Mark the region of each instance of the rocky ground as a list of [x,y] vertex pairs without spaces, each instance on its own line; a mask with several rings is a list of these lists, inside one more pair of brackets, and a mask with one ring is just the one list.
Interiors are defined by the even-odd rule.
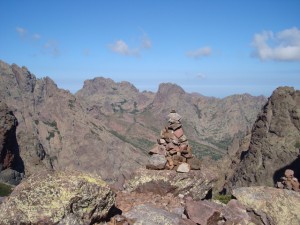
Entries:
[[[159,174],[164,179],[164,184],[163,192],[152,188],[156,185],[161,184],[161,180],[154,180],[138,172],[133,178],[126,181],[121,190],[111,189],[99,176],[73,171],[61,171],[59,172],[38,173],[17,186],[9,197],[6,197],[0,205],[0,225],[17,224],[66,224],[73,225],[88,224],[131,225],[136,224],[155,225],[159,224],[184,225],[208,224],[257,225],[297,225],[300,221],[300,193],[290,190],[278,189],[270,187],[246,187],[234,189],[232,199],[226,204],[214,200],[208,195],[202,195],[204,189],[209,192],[213,187],[213,182],[207,179],[206,185],[202,183],[194,187],[202,191],[192,194],[188,188],[182,186],[182,178],[177,177],[177,182],[171,181],[168,172]],[[193,179],[194,175],[190,172],[185,173],[185,179]],[[145,173],[152,175],[153,171],[148,172],[144,169]],[[203,173],[199,169],[196,173]],[[136,188],[132,190],[132,183]]]

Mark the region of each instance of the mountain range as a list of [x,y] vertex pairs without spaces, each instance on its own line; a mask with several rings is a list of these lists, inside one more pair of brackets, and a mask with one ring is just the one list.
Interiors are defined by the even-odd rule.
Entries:
[[234,95],[222,99],[211,97],[207,97],[197,93],[187,93],[180,86],[170,83],[160,84],[157,92],[140,91],[127,81],[118,83],[108,78],[100,77],[85,81],[82,89],[73,94],[66,90],[61,89],[48,77],[39,79],[26,68],[0,61],[0,97],[17,119],[16,138],[19,153],[23,161],[25,174],[29,175],[38,170],[53,169],[75,169],[99,174],[107,181],[114,181],[130,175],[131,171],[145,164],[148,158],[147,152],[156,142],[161,130],[167,122],[166,117],[170,110],[175,109],[183,117],[182,122],[185,133],[193,149],[193,153],[199,158],[207,155],[215,159],[221,158],[226,152],[233,139],[242,137],[250,132],[257,115],[267,100],[264,96],[255,97],[248,94]]

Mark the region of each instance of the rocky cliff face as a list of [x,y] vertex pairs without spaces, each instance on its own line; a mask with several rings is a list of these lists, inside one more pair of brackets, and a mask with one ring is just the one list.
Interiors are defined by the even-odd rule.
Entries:
[[235,136],[243,136],[250,130],[258,113],[266,100],[264,97],[254,97],[247,94],[230,96],[224,99],[220,99],[187,93],[178,85],[169,83],[164,83],[159,86],[157,93],[145,92],[140,92],[127,82],[116,83],[109,79],[101,78],[94,78],[96,79],[86,81],[83,88],[75,96],[84,102],[88,114],[96,118],[100,118],[114,132],[116,132],[126,141],[146,152],[152,147],[162,125],[166,123],[166,117],[171,109],[176,109],[183,117],[183,124],[185,128],[185,132],[188,137],[194,152],[198,157],[209,155],[218,158],[225,154],[227,147]]
[[300,143],[300,91],[289,87],[280,87],[274,91],[272,95],[258,116],[252,130],[252,134],[249,149],[241,155],[241,161],[229,183],[229,188],[235,187],[259,185],[273,186],[276,181],[284,174],[285,169],[292,169],[296,171],[295,176],[299,178],[300,164],[298,156]]
[[24,172],[24,167],[23,162],[19,154],[19,147],[16,138],[17,119],[13,114],[7,107],[7,106],[4,102],[0,101],[0,181],[12,184],[18,184]]
[[10,66],[4,62],[0,62],[0,97],[5,100],[8,105],[13,111],[18,120],[19,124],[16,134],[21,156],[25,165],[26,174],[29,175],[38,170],[71,168],[100,174],[105,179],[114,179],[121,174],[127,174],[138,166],[146,161],[146,157],[133,146],[124,142],[108,131],[101,121],[87,115],[80,102],[77,101],[76,97],[67,91],[57,88],[56,84],[49,78],[38,79],[24,67],[21,68],[16,65]]

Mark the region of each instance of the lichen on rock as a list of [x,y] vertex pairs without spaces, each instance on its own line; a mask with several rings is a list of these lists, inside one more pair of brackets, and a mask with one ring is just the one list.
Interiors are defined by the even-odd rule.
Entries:
[[39,223],[56,224],[63,220],[67,220],[72,217],[72,221],[81,221],[82,224],[88,224],[92,221],[96,221],[105,217],[115,201],[115,195],[106,183],[98,176],[75,171],[59,171],[57,172],[42,172],[33,175],[16,187],[11,196],[4,201],[0,209],[1,212],[0,217],[1,224],[12,224],[16,223],[33,224]]

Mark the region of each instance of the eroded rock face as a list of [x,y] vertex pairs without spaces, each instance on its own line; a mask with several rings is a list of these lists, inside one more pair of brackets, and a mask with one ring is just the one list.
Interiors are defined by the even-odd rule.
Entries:
[[233,194],[248,210],[252,210],[264,220],[264,224],[273,225],[300,224],[300,193],[293,191],[268,187],[241,187],[233,190]]
[[201,199],[205,198],[208,193],[212,188],[216,180],[217,176],[214,171],[209,171],[204,169],[191,171],[188,173],[179,173],[175,171],[171,170],[154,170],[140,169],[136,171],[132,179],[125,183],[125,191],[149,192],[158,193],[156,194],[164,195],[168,193],[171,193],[175,195],[181,194],[185,196],[190,196],[194,199]]
[[4,102],[0,101],[0,181],[12,184],[18,184],[22,178],[24,171],[24,167],[23,162],[19,154],[19,148],[16,137],[16,130],[18,122],[16,118]]
[[74,171],[59,171],[57,172],[44,172],[35,174],[17,186],[9,197],[0,205],[0,224],[56,224],[60,222],[62,224],[89,224],[93,221],[97,221],[106,216],[115,201],[115,195],[102,179],[97,176]]
[[250,145],[248,151],[241,155],[241,160],[242,159],[229,183],[229,188],[236,187],[259,185],[273,186],[279,178],[283,176],[286,169],[292,169],[296,172],[295,177],[299,177],[300,166],[300,158],[298,158],[299,150],[296,146],[300,139],[300,91],[290,87],[281,87],[276,89],[259,115],[253,127]]
[[10,65],[0,61],[0,99],[4,99],[8,107],[12,110],[18,121],[18,127],[16,131],[16,139],[19,145],[20,154],[24,162],[25,168],[25,174],[28,176],[36,171],[51,169],[72,169],[89,172],[96,172],[104,179],[114,181],[121,174],[129,174],[134,170],[145,163],[147,158],[142,152],[127,142],[120,139],[103,124],[100,119],[96,119],[88,115],[80,102],[76,97],[69,92],[58,88],[57,86],[49,77],[38,79],[24,67],[21,68],[14,64]]

